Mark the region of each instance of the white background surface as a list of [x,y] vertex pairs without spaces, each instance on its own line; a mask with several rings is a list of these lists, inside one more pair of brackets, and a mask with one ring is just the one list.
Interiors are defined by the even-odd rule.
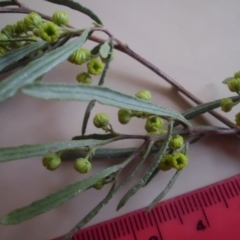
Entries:
[[[147,0],[115,1],[107,0],[97,1],[81,0],[82,4],[94,10],[113,34],[128,45],[134,50],[174,78],[204,102],[213,100],[231,95],[221,81],[239,70],[240,54],[239,9],[240,5],[239,1],[233,0],[226,1],[186,0],[159,1]],[[74,136],[80,134],[82,119],[87,103],[71,102],[43,101],[18,94],[17,96],[1,104],[0,111],[0,147],[39,143],[54,141],[68,140]],[[73,170],[72,163],[64,163],[61,168],[51,173],[42,167],[40,157],[6,163],[0,165],[0,216],[4,215],[15,208],[24,206],[61,188],[77,181],[82,177]],[[216,138],[210,137],[190,147],[190,164],[184,171],[167,197],[168,198],[187,192],[239,173],[240,165],[237,138],[224,136]],[[47,213],[25,222],[17,226],[0,226],[0,240],[31,239],[39,240],[52,238],[65,233],[103,198],[108,190],[108,186],[101,191],[91,190],[82,194],[63,205]],[[134,95],[138,90],[147,89],[151,91],[153,96],[152,101],[163,106],[182,111],[193,105],[190,101],[186,100],[160,78],[129,57],[119,52],[115,52],[115,58],[107,78],[106,85],[128,94]],[[119,213],[115,211],[116,205],[127,188],[123,189],[101,212],[90,224],[94,224],[126,213],[145,206],[161,191],[174,172],[162,173],[146,188],[140,190]],[[71,16],[71,22],[75,27],[80,28],[91,26],[91,19],[69,9],[41,1],[24,0],[23,2],[36,9],[50,15],[56,10],[65,9]],[[44,80],[53,82],[70,82],[74,83],[75,75],[86,68],[74,66],[66,61],[47,74]],[[104,111],[110,114],[114,128],[119,132],[134,133],[143,133],[144,121],[134,119],[128,126],[123,126],[117,123],[117,109],[103,106],[97,105],[92,113]],[[4,14],[0,16],[0,28],[21,19],[23,15]],[[218,121],[207,115],[199,119],[198,123],[221,125]],[[139,142],[120,142],[111,146],[137,146]],[[102,165],[98,161],[95,166],[96,171],[110,165],[110,160]],[[87,133],[98,131],[89,123]],[[226,115],[233,120],[238,107],[232,112]],[[89,43],[85,45],[92,48],[95,43]]]

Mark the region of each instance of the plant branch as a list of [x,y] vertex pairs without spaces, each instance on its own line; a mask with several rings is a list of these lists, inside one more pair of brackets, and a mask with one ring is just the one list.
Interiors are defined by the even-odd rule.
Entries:
[[[180,92],[182,93],[190,99],[195,103],[197,104],[201,104],[203,102],[200,100],[181,85],[176,81],[154,65],[136,53],[132,50],[125,44],[124,44],[119,40],[115,38],[114,39],[117,44],[114,45],[114,48],[128,55],[145,66],[146,67],[151,70],[159,76],[161,77]],[[11,8],[1,7],[0,9],[0,13],[23,13],[27,14],[34,11],[35,12],[39,14],[43,18],[47,20],[51,20],[51,17],[50,17],[46,15],[22,5],[17,0],[15,1],[16,5],[18,3],[19,8]],[[215,111],[210,111],[209,113],[217,119],[226,125],[234,129],[235,125],[234,123],[233,123],[228,119]],[[106,40],[103,39],[95,36],[91,36],[89,39],[95,42],[102,43]],[[112,37],[112,33],[111,35],[106,29],[102,29],[102,31]],[[73,28],[70,24],[68,27]]]

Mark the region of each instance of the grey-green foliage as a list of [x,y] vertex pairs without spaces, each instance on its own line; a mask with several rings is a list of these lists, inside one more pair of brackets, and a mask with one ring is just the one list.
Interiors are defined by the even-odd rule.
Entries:
[[90,101],[94,99],[103,104],[137,111],[144,112],[148,113],[178,120],[184,123],[190,127],[190,124],[181,114],[173,110],[162,107],[150,102],[138,99],[135,97],[118,92],[105,87],[84,85],[66,84],[37,83],[26,85],[22,90],[22,92],[30,96],[47,100],[52,99],[60,100],[77,101]]
[[76,152],[80,147],[80,149],[85,147],[88,146],[94,147],[100,144],[106,144],[110,141],[108,140],[96,140],[91,139],[87,140],[66,141],[60,142],[54,142],[41,144],[29,145],[25,145],[13,147],[0,148],[0,162],[4,162],[8,161],[21,159],[28,158],[35,156],[41,156],[47,153],[52,152],[57,152],[61,150],[68,149],[74,149]]
[[21,48],[17,49],[13,51],[11,51],[0,57],[0,71],[11,64],[18,61],[19,60],[23,58],[32,52],[42,47],[47,43],[45,42],[41,40],[40,40],[35,43],[30,44]]
[[94,12],[75,1],[71,0],[45,0],[52,3],[66,6],[70,8],[78,11],[82,13],[83,13],[91,18],[95,21],[100,25],[103,25],[101,20],[99,18]]
[[57,65],[65,60],[77,49],[81,47],[86,40],[88,36],[90,29],[85,29],[81,36],[72,41],[68,42],[64,45],[48,53],[44,54],[44,56],[40,58],[33,61],[18,71],[2,81],[0,84],[0,103],[15,95],[21,87],[34,81],[39,77],[48,72]]
[[1,224],[10,225],[18,224],[50,210],[62,204],[72,198],[76,196],[90,187],[100,180],[109,175],[119,170],[123,165],[115,165],[112,167],[110,167],[92,176],[73,184],[66,187],[50,195],[45,198],[38,200],[27,206],[13,211],[0,219]]

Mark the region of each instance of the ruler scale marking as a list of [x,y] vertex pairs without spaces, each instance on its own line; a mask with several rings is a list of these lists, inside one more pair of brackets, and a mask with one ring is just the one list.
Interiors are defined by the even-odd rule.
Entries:
[[111,230],[113,234],[114,239],[116,239],[117,238],[115,232],[116,232],[114,228],[112,223],[110,223]]
[[236,196],[239,196],[239,194],[236,187],[234,183],[234,181],[231,181],[232,186],[236,194]]
[[156,207],[156,211],[160,222],[161,224],[163,222],[161,218],[161,215],[159,211],[159,207]]
[[169,220],[173,219],[172,218],[170,214],[170,211],[168,210],[168,206],[169,205],[165,204],[166,211],[168,215]]
[[186,198],[190,207],[192,213],[193,212],[194,212],[192,204],[188,195]]
[[201,198],[202,199],[205,206],[206,207],[208,207],[208,205],[203,193],[204,192],[200,192]]
[[[158,204],[151,212],[145,214],[146,209],[141,209],[108,221],[83,229],[73,236],[70,240],[151,240],[194,239],[198,240],[207,239],[223,239],[240,240],[240,233],[238,225],[240,221],[240,175],[228,179],[177,197],[170,199]],[[169,229],[175,229],[172,231]],[[54,240],[60,240],[59,238]]]
[[122,220],[120,218],[119,222],[121,227],[121,232],[125,237],[125,232],[123,226]]
[[185,208],[187,212],[188,215],[190,212],[186,202],[184,198],[182,198]]
[[134,215],[133,218],[135,225],[137,231],[139,231],[139,229],[136,218]]
[[162,206],[160,206],[160,208],[163,218],[165,222],[167,221],[165,215],[164,211],[163,210]]
[[185,215],[185,213],[181,203],[180,199],[178,199],[178,204],[180,207],[182,214]]
[[210,227],[209,221],[205,212],[203,208],[202,211],[202,212],[207,223],[208,227]]
[[128,227],[127,221],[128,220],[124,219],[126,229],[127,229],[128,234],[130,234],[130,231]]
[[174,217],[176,220],[176,216],[173,208],[171,204],[171,201],[169,204]]
[[141,229],[143,229],[144,228],[142,220],[139,213],[137,213],[137,215],[139,220],[140,226],[141,224]]
[[230,196],[227,189],[226,188],[225,184],[222,184],[224,192],[226,193],[225,196],[227,196],[228,199],[230,199]]
[[175,208],[179,219],[181,223],[182,225],[183,223],[183,221],[180,215],[177,207],[175,203],[174,204]]
[[219,191],[226,206],[227,208],[228,206],[228,204],[225,198],[221,188],[218,184],[217,186]]
[[198,206],[195,199],[193,194],[192,193],[191,197],[193,201],[195,208],[195,210],[198,210]]
[[236,178],[235,181],[235,182],[238,188],[239,194],[240,192],[240,187],[238,182]]
[[212,206],[212,202],[208,194],[208,191],[204,191],[207,198],[210,206]]
[[130,217],[129,220],[129,221],[132,232],[135,240],[137,240],[137,239],[133,226],[131,219]]
[[158,221],[157,223],[156,217],[154,213],[155,211],[154,210],[152,211],[153,217],[156,225],[156,229],[157,228],[160,239],[161,240],[163,240],[159,226]]
[[229,190],[231,197],[229,198],[233,198],[235,196],[232,189],[232,187],[227,181],[226,186],[227,184],[227,189]]

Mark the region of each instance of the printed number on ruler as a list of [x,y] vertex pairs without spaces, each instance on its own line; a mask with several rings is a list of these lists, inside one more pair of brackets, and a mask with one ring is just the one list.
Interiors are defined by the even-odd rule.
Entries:
[[240,240],[240,175],[234,177],[180,196],[166,201],[159,204],[149,213],[145,215],[145,208],[128,214],[99,224],[79,231],[71,240],[159,240],[210,240],[214,239],[221,240]]

